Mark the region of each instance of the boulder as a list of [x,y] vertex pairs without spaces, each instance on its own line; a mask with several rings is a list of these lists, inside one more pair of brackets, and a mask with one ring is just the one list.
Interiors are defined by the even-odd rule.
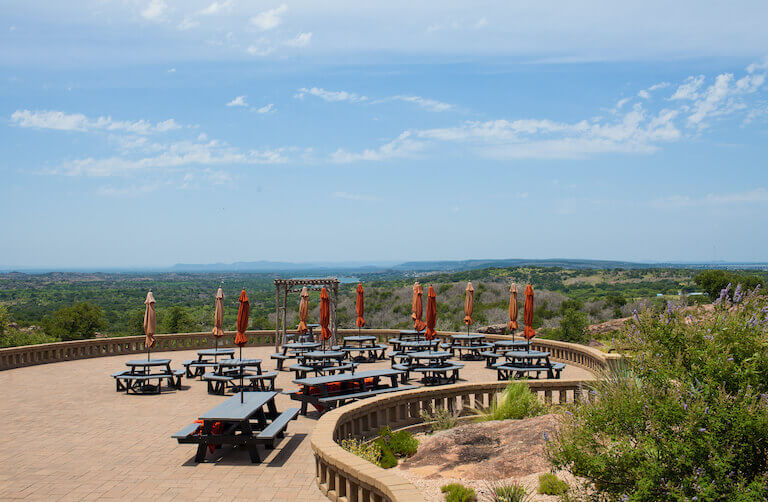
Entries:
[[495,334],[502,335],[506,333],[507,324],[495,324],[490,326],[481,327],[476,330],[478,333],[487,334]]

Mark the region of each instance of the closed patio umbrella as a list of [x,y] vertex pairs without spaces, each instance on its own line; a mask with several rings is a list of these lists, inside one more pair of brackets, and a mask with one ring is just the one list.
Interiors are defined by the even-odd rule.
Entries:
[[145,346],[147,350],[147,359],[149,362],[150,356],[150,349],[154,347],[156,343],[156,340],[154,336],[156,332],[156,323],[155,300],[150,289],[147,295],[145,302],[145,312],[143,322],[143,328],[145,336]]
[[424,330],[426,325],[422,319],[423,313],[423,300],[422,302],[423,291],[421,285],[417,282],[415,282],[413,288],[412,314],[411,318],[414,322],[414,328],[416,331],[420,331]]
[[428,340],[433,340],[436,335],[435,327],[436,325],[436,294],[433,287],[429,285],[428,294],[426,316],[426,325],[425,338]]
[[366,323],[364,316],[364,290],[360,282],[357,286],[356,311],[357,318],[356,321],[356,325],[358,328],[358,336],[360,332],[360,328],[364,327]]
[[[245,333],[247,329],[249,320],[249,302],[246,291],[243,289],[240,294],[236,330],[236,335],[234,343],[239,346],[239,357],[242,361],[242,347],[249,342]],[[241,385],[240,389],[241,403],[243,402],[243,375],[241,369]]]
[[330,339],[332,334],[329,328],[330,318],[330,303],[329,296],[325,287],[322,287],[321,291],[320,316],[321,338],[323,345],[323,351],[325,348],[325,342]]
[[212,331],[215,341],[215,348],[218,349],[218,341],[220,337],[222,337],[224,333],[223,328],[223,302],[224,296],[222,288],[219,287],[216,294],[215,299],[214,326]]
[[524,337],[528,340],[530,349],[530,341],[535,335],[535,331],[533,327],[534,293],[532,285],[528,284],[525,290],[524,319],[525,326],[524,329]]
[[464,305],[465,316],[463,321],[467,326],[467,333],[469,333],[469,328],[474,322],[472,317],[474,308],[474,289],[471,282],[468,282],[465,292],[465,307]]
[[304,286],[301,291],[300,295],[299,314],[299,320],[298,333],[303,335],[307,333],[309,330],[307,323],[308,314],[309,308],[308,304],[309,302],[309,293],[306,286]]
[[512,283],[510,290],[509,315],[510,320],[508,324],[508,328],[511,332],[514,340],[515,331],[519,328],[517,320],[518,316],[517,287],[515,283]]

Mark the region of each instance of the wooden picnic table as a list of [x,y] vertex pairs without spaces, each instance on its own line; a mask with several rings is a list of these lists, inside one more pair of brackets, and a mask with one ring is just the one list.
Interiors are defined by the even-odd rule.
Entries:
[[261,460],[256,446],[260,444],[273,448],[277,439],[283,437],[289,421],[295,418],[299,410],[294,407],[278,414],[274,399],[277,392],[246,392],[237,394],[199,416],[198,422],[186,427],[172,436],[181,444],[198,444],[195,462],[202,462],[209,448],[217,448],[224,444],[230,444],[234,446],[245,446],[248,450],[251,461],[255,463]]
[[416,340],[423,339],[425,332],[424,330],[420,331],[414,330],[401,330],[399,333],[399,338],[402,340]]
[[[278,372],[263,373],[261,367],[261,359],[228,359],[219,362],[214,371],[203,375],[202,379],[207,382],[209,393],[223,395],[228,389],[233,391],[260,390],[264,391],[274,389],[274,383]],[[248,372],[248,368],[256,372]]]
[[550,354],[548,351],[526,350],[511,350],[504,352],[505,361],[497,363],[493,366],[498,372],[498,378],[502,380],[510,378],[521,378],[526,376],[530,373],[534,373],[537,379],[540,372],[546,372],[548,378],[559,378],[560,373],[565,365],[562,363],[552,363],[550,360]]
[[[458,372],[464,365],[447,360],[453,355],[448,351],[440,351],[428,350],[407,353],[407,359],[402,364],[403,368],[407,368],[407,372],[416,372],[422,375],[421,381],[425,385],[439,385],[447,383],[454,383],[458,378]],[[397,365],[394,369],[401,369],[401,365]]]
[[[379,394],[414,388],[416,386],[404,386],[398,387],[398,377],[404,371],[389,369],[377,369],[350,374],[330,375],[316,377],[296,379],[294,383],[300,386],[298,391],[288,393],[293,400],[302,401],[301,413],[306,414],[308,404],[312,404],[322,413],[326,409],[349,401],[373,396]],[[379,382],[386,378],[390,378],[390,385],[384,385]]]
[[491,347],[481,352],[478,354],[486,359],[486,367],[491,368],[494,363],[500,358],[502,358],[504,353],[510,350],[525,350],[529,348],[529,342],[522,340],[500,340],[498,341],[494,341]]
[[453,334],[450,342],[441,344],[441,347],[451,351],[452,354],[458,351],[460,360],[482,360],[483,356],[479,353],[488,349],[492,348],[492,344],[485,342],[485,336],[481,334]]
[[201,377],[201,379],[208,369],[215,369],[219,362],[219,357],[234,358],[235,349],[229,348],[210,348],[197,351],[197,359],[185,361],[183,365],[185,369],[187,378]]
[[[171,359],[138,359],[127,361],[125,364],[131,369],[123,371],[118,371],[112,375],[116,382],[116,390],[128,393],[132,392],[136,394],[155,393],[161,393],[163,379],[167,381],[169,387],[177,389],[181,387],[181,377],[183,374],[183,370],[174,371],[170,368]],[[157,379],[157,386],[149,383]]]
[[348,353],[351,360],[358,363],[365,362],[363,363],[374,362],[383,358],[386,351],[386,345],[380,345],[376,343],[377,337],[370,335],[354,335],[345,337],[341,345],[333,348]]

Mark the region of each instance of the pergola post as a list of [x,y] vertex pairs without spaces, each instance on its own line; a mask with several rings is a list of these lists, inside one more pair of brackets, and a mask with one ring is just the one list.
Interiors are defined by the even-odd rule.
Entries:
[[275,307],[276,309],[275,314],[275,351],[279,353],[279,349],[281,342],[279,337],[280,333],[279,325],[280,321],[279,316],[279,291],[281,286],[276,283],[276,288]]

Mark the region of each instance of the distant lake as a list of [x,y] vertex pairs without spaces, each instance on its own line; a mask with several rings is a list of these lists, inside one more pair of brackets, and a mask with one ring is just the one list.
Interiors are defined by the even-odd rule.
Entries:
[[[343,284],[356,283],[360,282],[359,278],[355,277],[337,277],[338,280]],[[309,280],[326,279],[326,276],[305,276],[303,277],[294,277],[291,279],[298,280]]]

